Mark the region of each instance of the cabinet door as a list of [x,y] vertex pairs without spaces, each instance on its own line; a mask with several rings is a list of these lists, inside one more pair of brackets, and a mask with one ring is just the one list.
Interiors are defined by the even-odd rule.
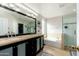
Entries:
[[26,55],[28,56],[32,56],[36,54],[37,45],[36,47],[37,44],[35,43],[37,42],[36,39],[31,39],[33,40],[28,40],[30,41],[26,42]]
[[10,47],[2,50],[0,50],[0,56],[12,56],[13,54],[13,49],[14,48]]
[[38,40],[34,39],[32,41],[32,54],[35,55],[36,54],[37,46],[37,41]]
[[18,47],[19,46],[15,45],[13,47],[13,56],[17,56],[18,54]]
[[37,38],[37,51],[41,50],[40,49],[40,38]]
[[44,44],[44,39],[42,35],[41,40],[41,48],[42,48]]
[[21,43],[23,44],[19,44],[18,47],[18,56],[25,56],[25,43]]
[[27,43],[26,41],[26,56],[32,56],[32,41],[28,41]]

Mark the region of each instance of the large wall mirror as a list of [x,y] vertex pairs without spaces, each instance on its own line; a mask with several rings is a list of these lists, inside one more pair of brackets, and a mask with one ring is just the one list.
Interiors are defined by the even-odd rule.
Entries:
[[14,34],[18,35],[21,34],[19,35],[24,34],[35,34],[36,32],[36,19],[32,17],[26,15],[26,16],[21,13],[13,11],[9,9],[2,6],[0,6],[0,36],[5,36],[9,34],[10,36],[10,34]]

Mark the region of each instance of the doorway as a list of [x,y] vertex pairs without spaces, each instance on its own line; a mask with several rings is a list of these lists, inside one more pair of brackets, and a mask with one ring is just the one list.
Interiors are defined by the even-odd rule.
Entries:
[[18,26],[18,34],[23,34],[23,24],[19,23]]

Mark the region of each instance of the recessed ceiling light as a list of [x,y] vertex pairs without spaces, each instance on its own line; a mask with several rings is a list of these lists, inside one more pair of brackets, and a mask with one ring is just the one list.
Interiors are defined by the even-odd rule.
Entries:
[[76,11],[76,9],[73,9],[73,11]]
[[65,6],[65,4],[59,4],[59,8],[61,8]]

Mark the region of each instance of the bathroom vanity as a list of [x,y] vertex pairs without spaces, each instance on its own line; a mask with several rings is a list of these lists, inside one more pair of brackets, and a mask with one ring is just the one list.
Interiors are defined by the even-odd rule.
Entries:
[[44,46],[44,39],[43,35],[37,34],[33,34],[31,35],[25,35],[19,36],[8,38],[0,38],[0,56],[35,56],[36,55],[43,50]]
[[0,5],[0,12],[1,10],[0,15],[0,56],[35,56],[36,55],[43,49],[44,45],[44,39],[43,35],[39,34],[37,34],[37,22],[36,24],[37,20],[36,18],[29,15],[26,14],[28,13],[25,14],[20,11],[18,11],[15,9],[10,8],[6,6]]

